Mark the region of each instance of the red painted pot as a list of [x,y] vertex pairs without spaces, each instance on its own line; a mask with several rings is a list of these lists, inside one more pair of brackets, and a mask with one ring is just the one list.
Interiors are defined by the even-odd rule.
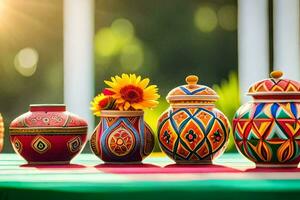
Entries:
[[30,105],[30,111],[18,117],[11,122],[9,130],[10,130],[10,140],[15,151],[17,153],[23,157],[29,164],[68,164],[72,158],[80,152],[86,143],[87,133],[87,122],[81,118],[71,113],[66,111],[66,105],[55,105]]

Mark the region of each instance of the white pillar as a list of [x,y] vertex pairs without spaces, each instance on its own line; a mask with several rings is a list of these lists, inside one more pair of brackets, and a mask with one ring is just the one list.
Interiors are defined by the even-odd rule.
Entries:
[[92,130],[94,125],[94,119],[90,110],[90,101],[92,100],[94,91],[94,72],[93,68],[94,64],[93,51],[94,23],[94,0],[64,0],[64,100],[68,110],[77,114],[84,118],[88,121],[90,130]]
[[269,69],[269,57],[268,16],[268,0],[239,0],[238,3],[238,54],[239,76],[239,82],[242,102],[248,101],[250,99],[245,94],[248,90],[249,86],[254,83],[254,82],[268,77]]
[[299,22],[299,0],[273,0],[274,6],[273,14],[274,24],[274,69],[280,70],[284,71],[285,77],[296,80],[300,80],[300,73],[299,58],[300,54],[299,45]]

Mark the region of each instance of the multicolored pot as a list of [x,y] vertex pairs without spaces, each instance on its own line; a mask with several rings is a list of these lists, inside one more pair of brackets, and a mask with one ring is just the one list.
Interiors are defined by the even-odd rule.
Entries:
[[86,141],[87,133],[87,124],[85,120],[71,113],[66,111],[66,105],[30,105],[30,111],[18,117],[11,122],[9,130],[10,130],[10,140],[16,153],[20,154],[29,164],[68,164],[73,157],[81,151]]
[[191,75],[186,78],[187,85],[184,85],[177,87],[169,92],[166,99],[170,104],[170,108],[161,115],[158,121],[158,138],[162,151],[166,153],[173,160],[178,163],[184,163],[211,164],[213,159],[222,154],[227,146],[230,129],[230,125],[227,118],[222,112],[215,108],[214,102],[219,98],[215,91],[208,87],[203,85],[197,85],[198,77]]
[[144,112],[142,111],[126,111],[106,110],[102,110],[101,115],[100,122],[93,134],[90,142],[92,151],[105,162],[140,162],[147,156],[151,153],[154,147],[154,139],[153,132],[147,123],[144,122],[143,116]]
[[0,153],[3,149],[4,139],[4,132],[5,128],[4,130],[4,124],[3,119],[1,113],[0,114]]
[[233,129],[235,144],[240,153],[247,157],[251,161],[255,162],[257,167],[297,167],[300,160],[300,83],[296,81],[281,78],[283,72],[277,71],[271,73],[271,78],[260,81],[250,87],[248,94],[253,97],[253,101],[246,103],[239,108],[234,117],[233,124]]

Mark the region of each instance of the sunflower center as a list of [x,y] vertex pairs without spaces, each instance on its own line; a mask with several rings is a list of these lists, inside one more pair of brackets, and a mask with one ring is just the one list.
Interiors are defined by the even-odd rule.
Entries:
[[132,103],[137,103],[142,101],[143,99],[143,90],[140,88],[133,85],[129,85],[124,87],[120,90],[121,95],[124,100],[129,102]]

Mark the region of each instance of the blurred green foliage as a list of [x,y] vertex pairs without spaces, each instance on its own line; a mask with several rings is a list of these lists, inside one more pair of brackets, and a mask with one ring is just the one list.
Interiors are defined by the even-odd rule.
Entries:
[[[223,80],[220,85],[214,85],[213,88],[218,94],[220,98],[216,103],[217,108],[221,110],[228,118],[231,124],[232,124],[232,120],[236,111],[240,106],[240,96],[238,80],[237,74],[235,72],[231,72],[229,75],[228,80]],[[227,151],[233,151],[235,150],[234,146],[234,142],[233,138],[232,129],[231,130]]]

